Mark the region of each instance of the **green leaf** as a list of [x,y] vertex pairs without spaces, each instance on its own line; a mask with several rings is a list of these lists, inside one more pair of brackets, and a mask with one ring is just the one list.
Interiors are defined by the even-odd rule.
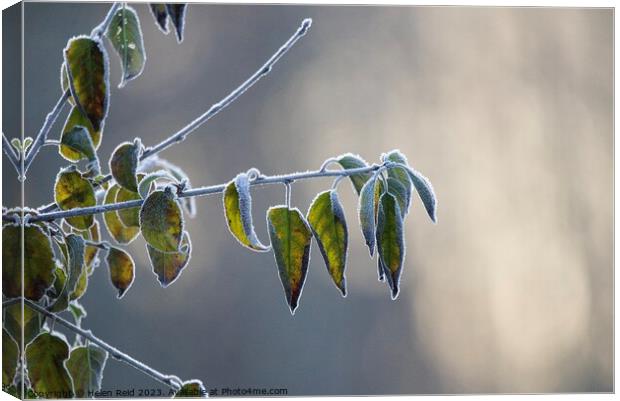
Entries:
[[400,278],[405,254],[405,250],[403,226],[403,221],[399,205],[394,196],[389,193],[385,193],[380,197],[377,225],[377,247],[381,264],[391,290],[393,300],[398,296]]
[[[127,227],[123,225],[116,211],[104,212],[104,220],[107,230],[114,240],[120,244],[126,245],[133,241],[140,233],[140,227]],[[108,188],[104,200],[104,204],[110,204],[115,203],[116,196],[120,188],[118,185],[114,184]]]
[[108,82],[109,75],[107,54],[104,47],[100,41],[83,36],[70,39],[64,51],[64,57],[71,94],[82,114],[90,120],[94,129],[98,131],[102,128],[103,122],[107,114],[109,93]]
[[328,271],[334,283],[340,290],[343,296],[346,296],[346,280],[345,273],[348,244],[348,231],[343,209],[340,201],[337,192],[333,190],[329,190],[320,193],[313,201],[307,214],[307,218],[324,260]]
[[164,252],[175,252],[179,250],[184,225],[182,213],[178,203],[169,187],[163,191],[159,190],[153,192],[147,197],[142,206],[140,212],[140,225],[144,239],[153,247]]
[[106,259],[109,269],[111,282],[118,291],[118,299],[122,298],[125,293],[132,285],[134,278],[134,264],[133,260],[129,254],[121,249],[114,247],[110,247]]
[[179,44],[183,41],[183,35],[185,20],[185,16],[186,12],[187,4],[179,3],[167,3],[166,6],[167,13],[170,18],[170,20],[175,29],[175,33]]
[[68,146],[62,144],[63,140],[62,138],[68,133],[72,131],[77,127],[82,127],[87,129],[89,135],[95,150],[99,147],[102,137],[102,131],[94,129],[91,122],[82,113],[79,108],[73,107],[66,120],[61,135],[61,146],[59,147],[59,151],[62,156],[71,161],[77,161],[83,156],[77,151],[73,150]]
[[151,191],[152,188],[155,187],[154,183],[158,180],[162,179],[167,180],[171,182],[176,182],[174,178],[170,174],[170,173],[164,170],[158,170],[158,171],[147,173],[140,181],[138,185],[138,193],[142,199],[146,199]]
[[99,164],[95,148],[88,130],[82,126],[77,125],[68,131],[63,131],[61,139],[61,144],[59,148],[61,155],[70,161],[76,162],[84,158],[91,162],[95,163],[98,168]]
[[13,147],[17,152],[18,155],[23,153],[23,147],[20,139],[18,138],[12,138],[10,142]]
[[[136,206],[131,208],[121,209],[117,211],[118,216],[122,224],[126,227],[139,227],[140,224],[139,219],[139,215],[140,207]],[[142,198],[139,193],[126,190],[125,188],[120,188],[116,195],[115,202],[123,202],[135,200],[141,200]],[[139,182],[144,178],[144,174],[137,174],[138,182]]]
[[71,378],[65,366],[65,362],[69,356],[69,347],[67,343],[63,338],[46,332],[39,335],[27,346],[25,355],[28,369],[28,376],[33,389],[38,393],[50,393],[50,396],[56,398],[71,398],[73,394],[73,387]]
[[[61,210],[70,210],[76,208],[95,206],[96,204],[95,192],[91,183],[86,179],[74,168],[71,167],[60,171],[56,179],[55,188],[55,201]],[[66,218],[67,223],[76,229],[83,230],[90,228],[94,224],[94,219],[92,215],[79,216]]]
[[22,296],[22,267],[25,281],[23,288],[24,296],[28,299],[36,301],[41,299],[49,287],[53,284],[55,265],[52,247],[50,240],[38,225],[27,225],[23,227],[24,242],[23,251],[23,266],[21,257],[22,249],[22,238],[21,227],[16,225],[5,225],[2,230],[2,293],[9,298],[16,298]]
[[[81,236],[85,240],[90,241],[96,243],[100,241],[100,231],[99,224],[97,220],[95,220],[93,225],[87,230],[80,230],[72,229],[72,232]],[[100,248],[92,245],[86,245],[84,258],[84,262],[90,275],[93,270],[93,264]]]
[[[368,167],[368,164],[358,155],[348,153],[342,155],[337,158],[339,164],[346,170]],[[363,173],[350,175],[349,177],[356,192],[359,195],[365,183],[371,178],[373,174],[369,172],[370,173]]]
[[[406,189],[403,192],[399,187],[398,192],[402,199],[398,199],[399,201],[403,200],[407,202],[401,205],[401,211],[403,216],[407,214],[409,209],[412,189],[412,184],[407,173],[404,169],[397,167],[392,167],[387,169],[388,177],[398,182]],[[398,150],[394,150],[382,156],[383,161],[389,161],[402,164],[406,166],[408,163],[406,157]],[[389,187],[395,185],[393,181],[389,181],[388,191],[394,194],[395,191],[390,191]]]
[[28,136],[29,137],[25,137],[23,141],[23,148],[25,154],[33,143],[33,138]]
[[375,238],[376,228],[377,210],[378,196],[382,190],[382,185],[378,184],[377,176],[375,176],[368,180],[361,189],[359,201],[359,218],[360,224],[365,241],[369,249],[370,255],[373,256],[375,247]]
[[22,316],[22,307],[21,303],[17,303],[3,308],[4,312],[4,317],[3,326],[21,348],[22,331],[24,335],[24,344],[26,345],[32,341],[40,332],[44,320],[42,315],[24,303],[24,312]]
[[184,382],[180,390],[175,394],[173,398],[182,398],[186,397],[191,398],[203,398],[208,396],[207,390],[205,388],[203,384],[200,380],[191,380]]
[[2,348],[2,387],[11,385],[15,377],[18,364],[19,354],[19,349],[17,344],[13,338],[9,334],[6,329],[3,329]]
[[68,260],[66,268],[67,277],[64,285],[55,302],[50,306],[49,310],[52,312],[59,312],[64,310],[68,307],[71,294],[75,291],[77,285],[84,268],[84,260],[85,246],[83,238],[75,234],[70,234],[65,237],[65,242],[67,246],[68,254]]
[[68,309],[72,315],[74,319],[75,323],[78,327],[81,326],[81,320],[87,316],[87,313],[83,306],[78,302],[76,301],[72,301],[69,305]]
[[152,14],[159,29],[165,34],[169,34],[168,23],[168,16],[165,3],[150,3],[150,9]]
[[103,374],[108,356],[107,352],[94,344],[90,344],[86,346],[80,346],[72,349],[68,360],[66,366],[72,378],[74,387],[75,394],[77,398],[93,398],[92,393],[100,391]]
[[[388,192],[394,196],[398,202],[400,207],[402,217],[404,218],[407,213],[409,206],[411,195],[410,189],[408,189],[398,180],[389,176],[387,179],[388,188]],[[408,182],[409,180],[408,176],[407,178]]]
[[437,222],[436,215],[437,202],[433,187],[429,180],[419,172],[409,167],[406,168],[410,178],[419,196],[423,203],[428,215],[435,224]]
[[262,244],[257,237],[252,222],[250,185],[248,177],[246,173],[241,173],[225,187],[223,197],[223,201],[226,220],[228,228],[231,233],[238,241],[242,245],[252,250],[262,252],[268,251],[270,248]]
[[124,4],[115,14],[107,30],[106,35],[112,44],[119,56],[123,73],[122,79],[119,87],[123,87],[126,83],[140,75],[143,71],[146,59],[142,34],[139,19],[134,9],[129,6]]
[[[158,159],[154,160],[155,164],[169,172],[176,182],[177,183],[182,184],[185,190],[191,189],[191,183],[189,178],[187,174],[178,166],[172,163],[167,160],[160,158],[156,158]],[[196,203],[194,197],[185,197],[180,200],[184,208],[187,212],[189,217],[193,218],[196,213]]]
[[310,227],[299,210],[295,208],[291,209],[285,206],[277,206],[269,209],[267,213],[267,220],[270,237],[280,278],[285,292],[286,300],[293,315],[297,307],[307,273],[312,235]]
[[188,232],[184,232],[180,250],[177,252],[161,252],[147,243],[146,245],[149,257],[154,274],[156,275],[161,286],[165,288],[174,282],[179,276],[189,261],[191,254],[191,243]]
[[141,151],[141,144],[138,138],[133,143],[129,142],[125,142],[119,145],[114,151],[110,160],[110,169],[113,177],[120,186],[132,192],[138,192],[137,170]]

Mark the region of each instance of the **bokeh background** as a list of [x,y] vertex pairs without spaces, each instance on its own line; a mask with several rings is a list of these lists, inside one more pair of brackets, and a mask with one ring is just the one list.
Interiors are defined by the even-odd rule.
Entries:
[[[431,225],[416,197],[406,225],[407,254],[400,297],[392,302],[386,285],[377,281],[376,262],[368,258],[356,218],[356,198],[348,182],[339,187],[350,229],[348,297],[344,300],[330,281],[316,245],[312,250],[309,272],[299,309],[293,318],[287,309],[272,254],[256,254],[241,248],[227,232],[219,195],[198,199],[198,216],[187,224],[195,246],[191,261],[180,279],[167,289],[160,288],[149,266],[143,239],[128,246],[137,263],[135,283],[122,300],[117,300],[104,263],[98,268],[82,301],[89,313],[83,324],[103,339],[163,372],[204,380],[208,388],[234,387],[287,388],[290,395],[554,392],[612,392],[613,205],[613,13],[612,9],[334,6],[189,5],[183,44],[157,30],[146,4],[137,3],[148,58],[143,75],[119,90],[120,69],[117,57],[111,53],[111,106],[99,155],[105,163],[117,143],[139,136],[147,146],[156,143],[189,122],[243,81],[287,39],[305,16],[315,19],[311,31],[264,80],[183,143],[161,154],[183,167],[197,186],[222,183],[253,166],[268,174],[318,168],[326,158],[350,151],[376,162],[381,153],[397,147],[409,157],[410,163],[432,180],[439,199],[439,224]],[[33,136],[60,94],[59,75],[63,47],[71,36],[89,32],[104,16],[110,4],[27,3],[25,7],[25,134]],[[51,201],[54,176],[64,162],[49,146],[32,165],[25,188],[26,204],[37,206]],[[103,389],[161,388],[157,383],[119,362],[108,360]],[[266,241],[265,209],[284,200],[283,185],[254,189],[254,216],[259,236]],[[330,179],[293,184],[293,203],[305,212],[313,195],[331,185]],[[18,181],[4,160],[4,186],[11,189]],[[18,193],[5,189],[3,205],[19,204]],[[51,134],[58,138],[64,115]]]

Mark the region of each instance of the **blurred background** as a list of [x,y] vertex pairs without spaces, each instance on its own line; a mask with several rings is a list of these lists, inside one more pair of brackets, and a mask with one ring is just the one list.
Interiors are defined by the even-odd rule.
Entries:
[[[214,5],[189,5],[183,44],[157,30],[146,4],[134,3],[141,20],[148,60],[142,76],[118,90],[121,72],[117,56],[110,52],[111,104],[99,155],[105,165],[116,144],[140,136],[146,145],[154,145],[192,120],[254,72],[294,31],[305,16],[315,19],[311,31],[259,84],[181,144],[160,154],[183,168],[196,186],[222,183],[253,166],[267,175],[318,168],[326,158],[345,152],[358,153],[372,163],[384,152],[398,147],[433,183],[439,199],[438,225],[431,224],[416,197],[406,224],[407,253],[400,298],[392,302],[386,285],[377,281],[376,262],[369,258],[356,218],[356,198],[348,182],[338,186],[350,228],[347,299],[343,299],[331,282],[317,247],[313,246],[306,285],[295,317],[288,312],[272,254],[256,254],[239,246],[227,231],[219,195],[197,199],[198,216],[187,223],[194,247],[191,261],[181,277],[164,291],[149,267],[144,241],[140,237],[128,247],[136,261],[136,281],[122,300],[117,300],[104,263],[95,271],[83,302],[89,313],[83,324],[106,341],[163,372],[204,380],[208,388],[287,388],[289,395],[556,392],[608,392],[613,390],[612,327],[613,16],[612,9]],[[61,92],[59,78],[63,47],[72,35],[87,34],[104,16],[110,4],[25,3],[25,135],[34,136]],[[29,170],[25,204],[37,206],[51,201],[53,181],[64,160],[51,147],[45,148]],[[109,359],[103,389],[162,388],[159,384],[121,363]],[[284,186],[268,186],[253,191],[254,217],[258,235],[267,242],[265,209],[284,200]],[[316,193],[331,186],[331,178],[293,184],[293,203],[304,212]],[[4,160],[4,205],[19,204],[15,174]],[[51,134],[58,139],[65,113]]]

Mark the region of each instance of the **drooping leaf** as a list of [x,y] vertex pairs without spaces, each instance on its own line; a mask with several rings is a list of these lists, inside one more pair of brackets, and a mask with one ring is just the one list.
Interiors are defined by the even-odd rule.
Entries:
[[[403,169],[398,167],[392,167],[387,170],[388,177],[400,183],[404,187],[405,191],[399,191],[403,194],[409,194],[405,197],[401,197],[406,201],[406,205],[401,205],[401,211],[403,216],[407,214],[410,206],[410,194],[412,190],[412,185],[407,172]],[[398,150],[394,150],[382,156],[384,161],[390,161],[396,163],[400,163],[406,166],[408,163],[406,157]],[[394,190],[389,192],[394,193]],[[401,200],[397,198],[400,202]],[[390,184],[389,186],[394,184]]]
[[141,179],[138,185],[138,193],[142,199],[146,199],[157,181],[158,180],[166,180],[171,182],[175,182],[175,179],[167,171],[163,170],[158,170],[147,174]]
[[62,133],[61,144],[59,148],[61,155],[72,162],[76,162],[82,159],[86,159],[96,167],[96,171],[100,170],[96,151],[90,135],[87,129],[82,126],[76,125],[70,130]]
[[[61,210],[67,210],[86,207],[95,206],[96,204],[95,192],[91,183],[86,179],[74,168],[71,167],[60,171],[56,179],[55,188],[55,202]],[[83,230],[89,229],[94,224],[94,219],[92,215],[85,215],[66,218],[67,223],[76,229]]]
[[2,340],[2,387],[11,385],[15,377],[18,364],[19,354],[19,349],[17,344],[5,329],[3,329]]
[[[368,164],[359,155],[355,155],[348,153],[338,157],[338,162],[342,167],[343,169],[348,170],[361,168],[368,167]],[[368,173],[363,173],[348,175],[356,192],[359,195],[365,183],[372,177],[372,173],[366,172]]]
[[43,322],[43,316],[24,303],[23,316],[22,313],[22,306],[20,303],[16,303],[4,308],[4,317],[3,326],[20,347],[21,349],[22,330],[24,335],[24,344],[26,345],[36,337],[40,333]]
[[[72,229],[72,232],[76,234],[81,236],[84,240],[94,242],[96,243],[100,241],[100,231],[99,224],[97,220],[95,220],[93,225],[87,230],[80,230]],[[85,248],[84,262],[90,275],[93,269],[93,264],[98,253],[99,248],[95,246],[87,244]]]
[[407,171],[412,182],[417,191],[419,196],[423,203],[428,215],[433,222],[437,222],[436,218],[436,214],[437,202],[433,187],[429,180],[423,175],[419,172],[412,168],[407,168]]
[[267,220],[270,237],[280,278],[285,292],[286,300],[293,315],[298,305],[307,272],[311,245],[312,233],[308,224],[299,210],[295,208],[291,209],[286,206],[277,206],[269,209],[267,213]]
[[23,227],[24,240],[23,245],[23,266],[22,262],[22,242],[21,227],[14,225],[5,225],[2,230],[2,291],[5,297],[12,298],[22,297],[22,270],[23,268],[24,282],[23,291],[25,298],[37,301],[41,299],[49,287],[53,284],[55,265],[52,247],[50,240],[38,225],[27,225]]
[[399,284],[405,253],[403,222],[399,205],[394,196],[389,193],[385,193],[380,197],[377,225],[377,246],[383,269],[389,285],[391,289],[392,299],[396,299],[399,292]]
[[65,362],[69,356],[69,347],[66,341],[61,337],[46,332],[40,334],[27,346],[25,354],[28,370],[28,376],[33,389],[38,393],[51,393],[56,398],[71,398],[73,391],[73,387],[71,378],[65,366]]
[[71,94],[82,114],[88,118],[95,130],[100,131],[108,110],[109,89],[108,84],[108,63],[107,54],[103,45],[100,41],[89,37],[77,37],[69,40],[64,52],[64,57]]
[[248,177],[246,173],[240,173],[236,178],[227,185],[224,191],[223,200],[225,214],[227,225],[231,233],[238,241],[242,245],[252,250],[262,252],[268,251],[270,248],[262,244],[257,237],[252,222],[250,185]]
[[184,381],[180,390],[175,394],[173,398],[186,398],[184,397],[193,398],[202,398],[207,397],[208,394],[206,388],[200,380],[190,380],[185,382]]
[[162,252],[147,243],[146,245],[149,257],[154,274],[156,275],[161,286],[165,288],[174,282],[180,275],[182,271],[186,266],[189,261],[191,254],[191,243],[188,232],[184,232],[180,250],[177,252]]
[[[117,212],[119,218],[122,224],[127,227],[139,227],[139,215],[140,207],[136,206],[131,208],[119,209]],[[116,202],[123,202],[142,199],[139,193],[130,191],[124,188],[120,188],[116,195]],[[137,174],[138,182],[139,182],[144,178],[144,174]]]
[[346,280],[345,273],[348,244],[348,231],[343,209],[340,201],[337,192],[333,190],[329,190],[321,193],[314,199],[307,214],[307,218],[324,260],[328,271],[334,283],[340,290],[343,296],[346,296]]
[[141,144],[139,140],[135,140],[133,143],[129,142],[125,142],[119,145],[114,151],[110,160],[110,170],[113,177],[120,186],[130,191],[134,192],[138,191],[137,171],[141,149]]
[[84,268],[84,260],[85,246],[83,238],[75,234],[70,234],[65,237],[65,242],[67,246],[68,254],[68,261],[66,267],[66,271],[67,277],[64,285],[55,302],[48,308],[53,312],[59,312],[64,310],[68,307],[71,294],[75,291],[77,285]]
[[118,299],[122,298],[126,291],[129,289],[133,282],[134,278],[134,264],[133,260],[129,254],[121,249],[114,247],[110,247],[106,259],[109,269],[111,282],[118,291]]
[[165,3],[150,3],[150,9],[152,14],[159,29],[165,34],[169,34],[168,23],[168,16]]
[[76,325],[79,326],[81,325],[81,320],[88,315],[87,314],[87,313],[83,306],[78,302],[76,301],[72,301],[69,305],[68,309],[72,315],[74,319]]
[[181,209],[170,188],[165,189],[152,192],[146,199],[143,204],[140,211],[140,226],[144,239],[153,247],[163,252],[175,252],[179,250],[184,224]]
[[[388,192],[392,194],[396,199],[398,201],[403,219],[407,213],[409,206],[411,196],[411,192],[398,180],[389,176],[387,179],[388,188]],[[409,180],[408,176],[406,180]]]
[[178,43],[181,43],[183,40],[183,33],[184,29],[187,4],[179,3],[167,3],[166,6],[167,13],[174,28]]
[[361,189],[359,200],[359,218],[360,224],[365,241],[369,249],[370,255],[373,256],[375,247],[375,237],[376,229],[377,209],[378,195],[382,189],[376,176],[367,181]]
[[[128,244],[134,240],[139,235],[140,231],[140,227],[127,227],[123,225],[116,211],[104,212],[104,220],[107,230],[117,243],[125,245]],[[109,187],[104,198],[104,204],[110,204],[115,203],[116,196],[120,188],[115,184]]]
[[101,390],[101,384],[108,354],[105,350],[93,344],[86,346],[80,346],[71,350],[69,358],[65,364],[72,378],[75,392],[77,398],[91,398],[93,393]]
[[123,87],[127,82],[135,78],[141,74],[144,68],[146,57],[144,50],[143,39],[139,19],[134,9],[127,5],[123,5],[115,14],[107,30],[106,35],[112,44],[119,56],[123,75],[119,87]]
[[[185,190],[191,189],[191,183],[189,178],[187,174],[178,166],[172,163],[167,160],[160,158],[154,160],[155,164],[164,169],[174,178],[176,182],[183,185]],[[185,197],[180,200],[189,217],[192,218],[196,215],[196,205],[194,197]]]
[[67,133],[72,131],[77,127],[83,127],[87,129],[89,135],[95,150],[98,149],[101,142],[102,132],[94,129],[91,122],[81,112],[79,108],[73,107],[67,118],[62,131],[61,138],[61,144],[59,151],[63,157],[71,161],[77,161],[82,157],[79,153],[73,150],[69,147],[62,144],[62,139]]

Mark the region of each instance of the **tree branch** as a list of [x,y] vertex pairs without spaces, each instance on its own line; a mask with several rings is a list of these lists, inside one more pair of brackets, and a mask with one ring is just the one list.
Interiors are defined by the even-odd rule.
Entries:
[[[85,330],[77,326],[54,313],[47,310],[43,307],[27,299],[23,299],[25,305],[58,323],[80,336],[99,346],[108,352],[112,358],[125,363],[147,375],[159,382],[177,391],[181,388],[181,382],[178,377],[171,375],[166,375],[131,357],[92,334],[91,330]],[[2,303],[3,308],[13,304],[20,303],[23,298],[15,298]]]
[[[387,164],[383,164],[346,170],[318,170],[287,174],[288,175],[259,176],[250,182],[250,186],[284,183],[291,183],[295,181],[309,179],[325,177],[340,177],[366,173],[375,171]],[[141,206],[143,202],[143,199],[128,201],[82,208],[78,208],[62,211],[56,211],[30,216],[28,222],[47,221],[51,221],[63,218],[96,214]],[[190,189],[177,192],[178,198],[195,197],[222,193],[225,189],[227,183]]]
[[13,147],[7,138],[4,133],[2,135],[3,141],[2,147],[5,154],[9,161],[13,166],[16,170],[19,175],[20,169],[20,158],[15,152]]

